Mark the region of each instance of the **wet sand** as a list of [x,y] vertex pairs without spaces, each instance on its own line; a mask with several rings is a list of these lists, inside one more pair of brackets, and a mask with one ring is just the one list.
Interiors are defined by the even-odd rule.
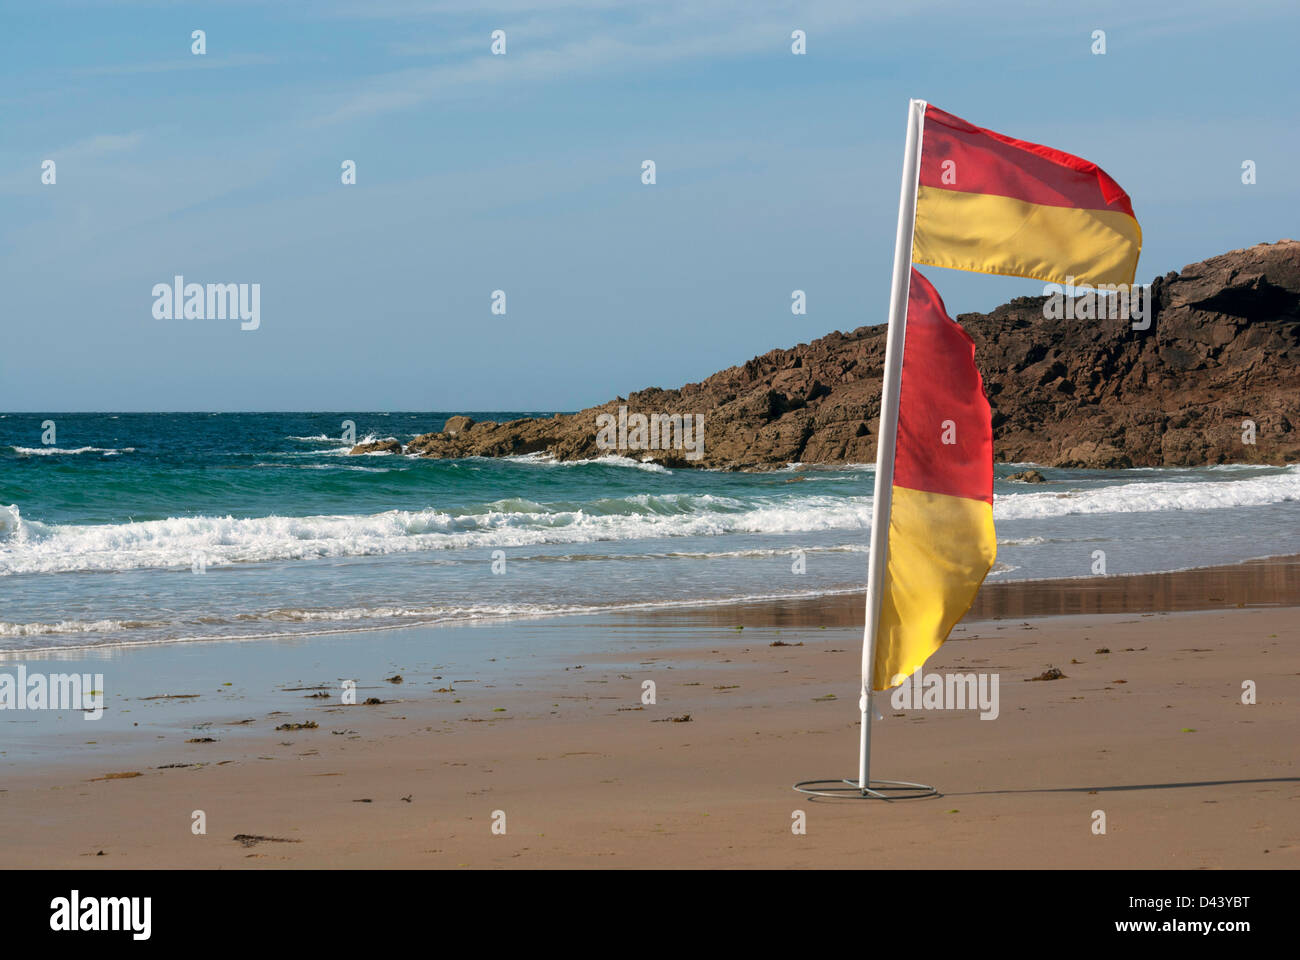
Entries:
[[[964,622],[1010,617],[1045,617],[1066,615],[1223,610],[1245,607],[1300,605],[1300,555],[1254,560],[1240,564],[1172,572],[1033,581],[985,582]],[[856,593],[809,599],[771,601],[742,605],[746,617],[764,623],[787,627],[862,626],[865,614],[865,594]],[[672,623],[711,622],[728,626],[738,622],[734,607],[668,608],[636,614],[652,621]]]
[[[383,633],[282,645],[239,644],[242,677],[208,677],[249,687],[260,670],[270,692],[139,701],[162,692],[138,676],[131,693],[133,717],[100,743],[7,766],[0,787],[0,809],[8,825],[0,865],[45,867],[855,867],[1300,867],[1300,645],[1300,564],[1286,558],[1184,573],[990,586],[925,672],[981,672],[1000,677],[999,715],[990,721],[969,710],[896,709],[882,696],[872,744],[876,776],[933,783],[942,797],[892,803],[818,800],[791,791],[792,781],[856,774],[862,597],[637,612],[480,626],[484,670],[479,676],[436,676],[409,656],[402,684],[385,683],[399,644]],[[350,706],[289,688],[315,682],[330,688],[346,653],[362,693],[388,702]],[[205,676],[203,644],[157,653]],[[586,650],[568,661],[493,653],[535,649]],[[63,738],[102,739],[80,720]],[[1241,702],[1246,681],[1255,684],[1256,703]],[[655,684],[655,703],[642,703],[645,681]],[[1062,679],[1031,682],[1052,666]],[[195,811],[202,811],[206,833],[194,833]],[[807,833],[792,832],[801,810]],[[128,652],[120,664],[147,662]]]

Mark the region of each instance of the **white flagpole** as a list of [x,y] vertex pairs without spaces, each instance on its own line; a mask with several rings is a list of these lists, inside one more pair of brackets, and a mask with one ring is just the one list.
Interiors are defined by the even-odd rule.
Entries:
[[910,101],[899,206],[884,367],[868,572],[862,666],[859,788],[865,795],[870,789],[870,743],[872,704],[872,677],[886,561],[899,404],[900,380],[903,360],[907,307],[909,297],[915,212],[926,101],[914,99]]

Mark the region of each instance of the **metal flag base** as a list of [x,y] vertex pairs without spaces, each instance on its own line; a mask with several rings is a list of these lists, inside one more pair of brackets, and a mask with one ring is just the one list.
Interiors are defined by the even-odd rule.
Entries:
[[861,788],[857,779],[837,780],[809,780],[794,784],[793,789],[804,794],[835,799],[854,799],[905,800],[920,799],[939,795],[937,789],[932,786],[903,781],[870,779],[866,789]]

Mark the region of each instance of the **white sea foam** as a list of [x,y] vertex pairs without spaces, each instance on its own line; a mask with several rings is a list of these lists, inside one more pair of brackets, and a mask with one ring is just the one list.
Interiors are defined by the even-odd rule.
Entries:
[[87,446],[78,448],[69,448],[47,447],[33,448],[16,446],[10,448],[17,454],[27,456],[75,455],[89,453],[98,453],[111,456],[135,452],[135,448],[131,447],[123,448],[103,448]]
[[[574,460],[560,460],[548,453],[541,452],[532,454],[509,456],[502,459],[511,462],[570,468],[585,465],[596,465],[633,468],[655,473],[671,473],[672,471],[663,465],[650,461],[644,461],[625,456],[612,454],[594,458]],[[470,459],[484,460],[493,458],[475,457]]]
[[19,532],[22,522],[19,508],[15,505],[0,506],[0,541],[3,541],[15,535]]
[[163,621],[142,621],[102,619],[93,621],[75,620],[66,620],[54,623],[12,623],[0,621],[0,638],[58,635],[73,635],[87,633],[107,633],[163,626],[167,624]]
[[723,496],[678,494],[640,495],[573,505],[544,505],[525,500],[506,500],[455,513],[437,510],[393,511],[364,516],[255,517],[191,517],[117,524],[75,525],[46,524],[22,518],[16,505],[0,509],[0,574],[187,568],[201,554],[209,568],[234,563],[376,555],[448,549],[580,543],[743,533],[801,532],[858,527],[868,522],[870,504],[864,499],[807,498],[750,505]]
[[994,519],[1031,519],[1083,514],[1116,514],[1239,508],[1300,500],[1300,466],[1293,466],[1280,473],[1229,480],[1136,482],[1098,488],[1067,490],[1060,489],[1011,494],[994,498]]
[[1003,539],[997,539],[997,546],[1034,546],[1043,544],[1049,541],[1045,538],[1040,536],[1028,536],[1030,537]]
[[[780,535],[869,528],[872,498],[831,496],[783,490],[781,495],[739,498],[712,494],[641,494],[582,502],[541,503],[516,497],[460,510],[396,510],[370,515],[227,517],[198,516],[115,524],[48,524],[24,519],[16,505],[0,506],[0,574],[186,568],[201,554],[209,567],[248,562],[298,560],[448,550],[748,534]],[[1233,509],[1300,500],[1300,467],[1233,480],[1129,483],[1097,488],[1041,490],[996,497],[994,510],[997,520],[1054,518],[1062,516]],[[1023,536],[1015,545],[1031,545],[1035,539]]]

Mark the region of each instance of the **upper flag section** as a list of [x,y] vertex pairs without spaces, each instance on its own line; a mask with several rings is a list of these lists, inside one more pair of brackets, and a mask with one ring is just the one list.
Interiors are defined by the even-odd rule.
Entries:
[[925,107],[912,260],[921,264],[1029,278],[1080,285],[1133,282],[1141,246],[1141,231],[1127,194],[1099,166],[1065,152],[1012,138],[971,124],[931,105]]

